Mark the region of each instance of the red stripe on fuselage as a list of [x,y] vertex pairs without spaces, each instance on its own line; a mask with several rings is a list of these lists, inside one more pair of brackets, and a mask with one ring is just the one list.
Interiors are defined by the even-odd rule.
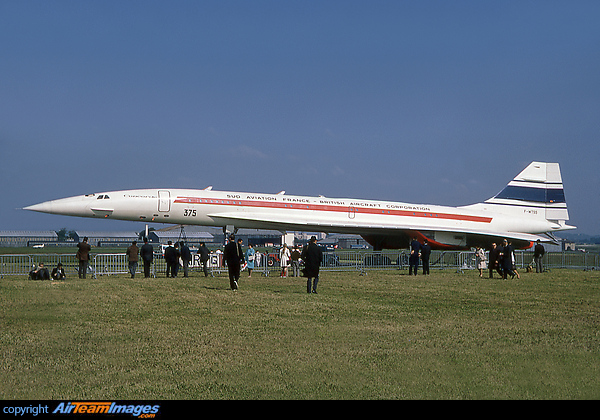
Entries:
[[416,236],[419,242],[422,244],[427,240],[427,241],[432,248],[438,250],[450,250],[459,248],[462,249],[467,249],[467,247],[458,247],[454,245],[450,245],[438,242],[428,237],[419,231],[405,231],[411,235],[409,236]]
[[421,211],[368,208],[357,206],[349,206],[295,202],[265,201],[234,199],[224,199],[191,197],[177,197],[173,203],[188,204],[221,205],[236,207],[266,208],[273,209],[287,209],[319,211],[349,213],[378,215],[376,214],[398,216],[443,219],[474,222],[485,223],[490,223],[493,218],[487,217],[446,213],[425,212]]

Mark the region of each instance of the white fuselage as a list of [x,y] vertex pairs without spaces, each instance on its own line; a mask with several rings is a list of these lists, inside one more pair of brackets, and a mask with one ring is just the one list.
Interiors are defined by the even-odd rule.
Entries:
[[277,229],[283,231],[314,231],[350,233],[365,235],[411,231],[424,231],[437,232],[439,238],[444,237],[444,232],[455,232],[481,234],[516,232],[527,234],[539,234],[559,228],[554,223],[518,208],[513,208],[508,212],[495,212],[500,208],[492,204],[481,204],[464,207],[451,207],[383,201],[286,195],[182,189],[144,189],[106,192],[55,200],[27,207],[28,210],[74,216],[175,224],[247,228]]
[[26,207],[30,210],[64,215],[187,225],[222,226],[226,232],[241,228],[274,229],[282,231],[295,231],[360,234],[377,249],[406,247],[411,239],[417,238],[421,243],[427,240],[433,249],[463,249],[475,246],[489,247],[492,242],[505,239],[512,241],[515,247],[528,248],[534,241],[555,242],[550,233],[555,231],[575,228],[564,223],[569,219],[560,171],[559,163],[533,162],[522,171],[498,194],[484,202],[461,207],[455,207],[370,200],[286,195],[219,191],[213,191],[211,186],[203,190],[181,189],[152,189],[117,191],[79,196],[46,202]]

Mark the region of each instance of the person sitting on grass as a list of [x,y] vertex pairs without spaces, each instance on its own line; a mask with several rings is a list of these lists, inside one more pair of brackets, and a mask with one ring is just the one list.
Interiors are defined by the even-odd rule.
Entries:
[[47,268],[45,267],[43,262],[41,262],[38,267],[39,268],[30,271],[29,275],[30,279],[37,280],[49,280],[50,278],[49,272]]
[[52,271],[51,275],[52,279],[57,280],[64,280],[66,279],[66,275],[61,263],[59,262],[55,268]]

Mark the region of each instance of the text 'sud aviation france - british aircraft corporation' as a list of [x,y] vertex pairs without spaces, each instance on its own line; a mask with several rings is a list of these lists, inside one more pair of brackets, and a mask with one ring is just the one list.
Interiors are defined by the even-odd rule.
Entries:
[[200,190],[186,189],[146,189],[102,192],[49,201],[27,207],[26,210],[63,215],[160,223],[222,227],[226,233],[241,228],[274,229],[284,233],[295,231],[359,234],[377,250],[406,248],[411,238],[416,237],[422,242],[426,239],[434,250],[467,249],[476,246],[489,247],[491,243],[505,238],[512,241],[514,248],[527,249],[538,239],[545,243],[556,243],[553,232],[576,228],[565,224],[569,217],[558,163],[532,162],[497,195],[481,203],[457,207],[369,200],[286,195],[283,191],[277,194],[252,193],[217,191],[209,187]]

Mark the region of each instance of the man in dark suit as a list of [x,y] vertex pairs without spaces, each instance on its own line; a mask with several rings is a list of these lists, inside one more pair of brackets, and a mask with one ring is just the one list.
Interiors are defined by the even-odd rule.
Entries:
[[236,243],[234,235],[230,235],[228,244],[225,247],[223,257],[226,262],[227,263],[231,289],[235,291],[238,289],[238,284],[240,273],[241,266],[244,261],[243,253],[240,245]]
[[179,256],[178,255],[178,251],[172,246],[172,241],[168,241],[168,245],[164,252],[164,257],[166,264],[166,278],[172,277],[170,278],[175,278],[177,274],[177,268]]
[[88,265],[89,257],[89,252],[91,251],[91,247],[88,243],[88,237],[84,237],[83,241],[77,244],[78,250],[76,256],[79,261],[79,278],[85,279]]
[[209,259],[209,251],[204,242],[201,242],[197,252],[200,256],[200,261],[202,265],[202,269],[206,278],[208,276],[208,272],[207,263]]
[[409,268],[409,275],[411,275],[414,267],[414,274],[416,277],[418,268],[421,245],[415,236],[410,244]]
[[497,243],[492,243],[491,248],[489,252],[489,262],[488,266],[489,270],[489,279],[493,278],[493,273],[495,269],[502,277],[502,270],[499,261],[500,248],[495,244]]
[[[305,266],[304,273],[307,278],[307,293],[317,293],[317,286],[319,279],[319,271],[322,260],[322,250],[316,243],[316,236],[312,236],[308,245],[304,247],[301,256]],[[311,287],[311,281],[312,283],[312,290]],[[312,282],[313,278],[315,282]]]
[[501,253],[502,268],[503,274],[503,279],[507,279],[507,277],[510,273],[512,279],[515,275],[513,268],[513,253],[514,251],[512,246],[505,238],[503,241],[503,249]]
[[429,275],[430,274],[429,267],[429,262],[431,251],[431,246],[429,245],[427,240],[424,240],[424,243],[421,248],[421,259],[423,267],[423,272],[424,276],[425,274]]
[[144,274],[145,278],[150,278],[150,267],[152,263],[153,259],[153,249],[152,245],[148,243],[148,239],[144,237],[144,244],[141,248],[140,253],[143,263],[144,267]]
[[181,257],[183,264],[184,277],[188,277],[189,275],[189,264],[192,258],[191,252],[189,248],[185,243],[186,242],[182,241],[180,243]]
[[536,273],[542,273],[543,271],[543,264],[542,264],[544,253],[545,255],[545,250],[539,239],[538,239],[534,249],[534,259],[536,267]]
[[66,276],[62,263],[59,262],[57,266],[52,271],[51,275],[52,279],[57,280],[65,280]]

